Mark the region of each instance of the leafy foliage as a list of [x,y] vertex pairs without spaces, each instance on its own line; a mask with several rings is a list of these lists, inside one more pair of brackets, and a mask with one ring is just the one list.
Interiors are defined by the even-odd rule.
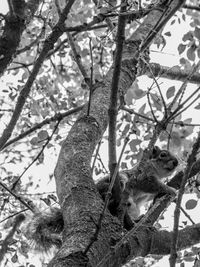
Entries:
[[[105,1],[99,1],[81,0],[74,3],[66,21],[64,32],[52,46],[44,60],[35,79],[13,132],[10,140],[6,143],[2,154],[0,167],[1,181],[17,195],[21,196],[26,202],[31,201],[44,209],[57,203],[54,184],[52,180],[55,164],[61,144],[77,118],[76,109],[87,103],[90,89],[88,83],[92,73],[92,83],[103,82],[113,62],[115,48],[116,28],[116,15],[115,10],[109,9]],[[124,97],[126,110],[122,107],[118,114],[117,129],[117,148],[120,152],[126,138],[130,134],[130,140],[123,155],[120,168],[125,169],[132,167],[138,162],[144,149],[152,137],[156,120],[160,120],[163,114],[172,102],[179,88],[179,83],[175,81],[162,79],[162,74],[158,78],[153,75],[148,79],[145,72],[142,76],[138,77],[128,90]],[[28,79],[48,37],[58,22],[67,1],[62,0],[55,1],[41,1],[38,9],[30,23],[28,23],[21,37],[20,44],[11,63],[5,71],[1,78],[0,113],[0,128],[3,132],[12,116],[19,94],[26,85]],[[199,61],[200,55],[200,21],[199,12],[191,9],[182,9],[171,20],[167,26],[154,41],[150,49],[150,59],[154,57],[154,47],[158,54],[156,63],[160,63],[160,55],[167,52],[166,46],[175,39],[173,29],[177,31],[181,28],[181,23],[187,23],[187,30],[183,32],[181,42],[176,44],[175,50],[179,60],[174,65],[178,64],[177,72],[190,70],[193,63]],[[183,91],[172,112],[178,108],[182,103],[187,102],[183,108],[160,136],[158,142],[162,147],[171,149],[180,160],[183,167],[196,135],[199,120],[194,120],[199,114],[200,105],[198,97],[194,102],[187,100],[195,89],[189,86]],[[11,229],[14,216],[16,212],[24,211],[24,205],[4,188],[1,188],[1,242],[5,237],[4,232]],[[17,267],[22,260],[32,267],[29,244],[18,230],[9,245],[8,262]],[[108,159],[105,151],[108,138],[106,133],[101,140],[100,154],[98,153],[94,168],[94,178],[103,177],[108,171]],[[196,208],[200,196],[198,183],[189,182],[186,189],[188,193],[195,192],[198,200],[191,198],[186,202],[185,207],[187,211]],[[186,251],[179,255],[178,262],[194,262],[200,250],[194,245],[190,251]],[[128,23],[126,29],[126,36],[130,36],[138,28],[138,21],[133,20]],[[129,266],[149,266],[145,258],[140,258],[133,261]],[[134,11],[138,9],[136,1],[128,1],[130,10]],[[2,35],[5,25],[4,16],[0,21],[0,31]],[[68,33],[72,36],[74,42],[70,45]],[[65,111],[76,110],[69,115],[63,115]],[[151,67],[145,58],[140,58],[142,62]],[[81,65],[85,71],[86,77],[82,76]],[[142,1],[143,7],[147,6],[149,1]],[[151,257],[150,262],[155,262],[159,259]],[[194,6],[200,3],[197,1],[190,1]],[[46,256],[41,256],[43,262]],[[98,24],[94,21],[98,17]],[[173,79],[169,75],[167,79]],[[80,60],[81,64],[76,64]],[[175,77],[179,81],[179,76]],[[187,111],[183,109],[187,106]]]

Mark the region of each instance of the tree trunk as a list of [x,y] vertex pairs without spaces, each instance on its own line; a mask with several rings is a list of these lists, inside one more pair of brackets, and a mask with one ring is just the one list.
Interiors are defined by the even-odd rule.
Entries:
[[[65,266],[120,266],[135,256],[144,255],[156,249],[154,240],[158,240],[156,235],[158,233],[147,227],[140,226],[137,231],[130,234],[130,238],[122,243],[119,247],[116,245],[126,232],[122,227],[119,221],[108,212],[104,216],[97,240],[93,240],[98,223],[99,217],[102,211],[103,203],[97,191],[92,178],[90,163],[95,147],[104,133],[106,129],[108,121],[108,111],[110,100],[110,93],[113,70],[113,65],[108,72],[103,82],[94,84],[89,117],[86,114],[87,107],[85,107],[63,143],[55,170],[55,174],[57,193],[62,211],[65,224],[65,229],[63,235],[63,245],[54,258],[48,265],[52,267]],[[126,40],[123,51],[121,72],[119,86],[119,92],[124,94],[134,81],[137,74],[143,72],[144,64],[139,64],[138,61],[140,49],[142,46],[142,51],[147,50],[151,42],[157,33],[184,2],[175,0],[173,1],[160,1],[160,8],[151,11],[146,17],[144,21],[129,40]],[[170,3],[167,13],[165,10],[168,3]],[[89,250],[86,248],[91,244]]]

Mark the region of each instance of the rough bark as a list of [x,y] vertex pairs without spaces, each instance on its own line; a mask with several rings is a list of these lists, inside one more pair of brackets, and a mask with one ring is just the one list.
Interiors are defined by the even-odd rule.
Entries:
[[[116,250],[113,250],[113,246],[121,239],[125,232],[116,218],[112,217],[109,213],[106,213],[97,239],[92,245],[88,252],[84,253],[86,248],[90,243],[94,235],[103,204],[97,192],[92,178],[90,165],[92,154],[98,142],[106,129],[108,121],[109,94],[110,96],[111,80],[113,73],[113,67],[111,67],[102,83],[97,83],[94,87],[90,110],[90,115],[86,116],[86,108],[85,108],[72,128],[66,139],[63,143],[55,171],[56,186],[60,204],[63,212],[63,216],[65,224],[65,229],[63,237],[63,245],[49,265],[50,267],[65,266],[120,266],[136,255],[146,255],[149,251],[146,247],[146,238],[151,244],[151,238],[147,238],[148,236],[146,230],[141,226],[137,231],[137,235],[134,234]],[[162,10],[163,6],[161,4],[161,8],[153,11],[148,15],[141,26],[136,31],[131,40],[127,41],[123,51],[121,72],[119,86],[119,91],[126,92],[136,77],[138,60],[138,44],[148,36],[146,44],[148,46],[155,35],[153,28],[162,17]],[[99,264],[110,251],[111,257]],[[142,239],[145,240],[143,249],[139,246]],[[180,3],[180,1],[174,0],[172,4]],[[169,1],[162,1],[164,6]]]
[[[185,81],[189,75],[190,73],[190,71],[182,70],[178,67],[174,66],[176,67],[169,68],[171,67],[161,66],[160,64],[156,63],[151,63],[150,66],[151,66],[151,70],[152,72],[150,72],[149,68],[147,68],[144,74],[151,78],[152,78],[152,74],[153,72],[154,77],[160,77],[172,80]],[[198,73],[194,73],[189,80],[190,83],[198,84],[200,79],[200,74]]]

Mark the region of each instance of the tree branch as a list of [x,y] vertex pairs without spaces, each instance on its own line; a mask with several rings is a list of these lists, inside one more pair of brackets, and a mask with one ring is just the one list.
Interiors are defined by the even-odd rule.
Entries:
[[[102,83],[96,83],[91,100],[90,117],[86,116],[87,112],[87,106],[82,112],[70,131],[62,146],[55,170],[55,176],[57,192],[62,211],[65,226],[63,240],[63,244],[61,249],[50,263],[49,266],[60,266],[60,264],[68,266],[79,266],[81,258],[81,263],[88,264],[95,267],[105,255],[110,252],[112,254],[111,244],[116,244],[124,235],[125,230],[121,228],[119,221],[108,213],[105,214],[97,240],[85,255],[84,250],[91,241],[91,238],[94,234],[98,220],[103,208],[103,203],[98,194],[92,178],[90,165],[93,152],[97,143],[98,143],[107,127],[108,119],[108,108],[110,103],[111,78],[113,75],[113,65],[105,77]],[[140,42],[147,36],[152,35],[148,39],[148,43],[155,37],[156,33],[151,35],[153,29],[162,16],[162,9],[158,9],[151,12],[144,20],[143,25],[139,26],[131,40],[127,41],[122,54],[122,61],[120,78],[118,88],[125,93],[135,79],[137,71],[138,55],[139,57],[138,48],[135,44]],[[126,251],[126,261],[135,254],[130,241]],[[118,266],[122,263],[115,260],[116,265],[111,261],[106,266]],[[173,3],[176,7],[180,5],[180,1],[174,0]],[[174,14],[171,9],[167,17],[168,19]],[[167,21],[166,16],[162,21]],[[65,256],[61,251],[66,251]],[[139,33],[142,28],[142,34]]]
[[20,134],[16,137],[7,142],[3,147],[2,150],[14,143],[24,138],[29,135],[33,132],[41,128],[45,125],[55,121],[62,120],[62,119],[75,113],[81,111],[84,106],[83,104],[82,106],[72,109],[68,111],[59,113],[54,115],[53,117],[49,118],[48,118],[44,120],[40,123],[37,124],[28,130]]
[[[156,63],[150,63],[152,73],[151,73],[149,69],[147,68],[143,74],[149,76],[147,77],[152,78],[152,74],[155,76],[156,77],[166,78],[171,80],[175,80],[184,81],[186,80],[190,73],[190,71],[181,70],[180,68],[175,66],[171,68],[172,67],[161,66],[160,64]],[[189,78],[188,82],[197,84],[197,82],[198,84],[200,79],[200,75],[199,73],[195,73]]]
[[8,65],[11,61],[15,54],[20,42],[21,38],[21,36],[28,23],[32,20],[34,14],[38,7],[41,0],[36,0],[33,4],[30,0],[27,4],[24,0],[15,1],[11,0],[9,2],[10,11],[11,12],[6,15],[5,20],[5,24],[2,35],[0,38],[0,75],[2,75]]
[[21,91],[17,100],[16,106],[12,116],[0,139],[0,150],[4,146],[6,142],[10,137],[18,119],[20,115],[26,100],[29,94],[34,81],[39,71],[42,64],[48,53],[53,47],[55,43],[62,34],[64,30],[65,26],[65,21],[75,0],[70,0],[67,4],[63,11],[62,15],[60,17],[58,22],[53,29],[52,32],[46,40],[45,39],[44,45],[40,54],[36,61],[30,76],[29,77],[24,87]]

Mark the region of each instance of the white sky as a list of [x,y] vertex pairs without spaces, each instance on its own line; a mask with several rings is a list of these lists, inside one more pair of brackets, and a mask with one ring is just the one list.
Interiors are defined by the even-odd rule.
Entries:
[[1,0],[0,9],[0,13],[5,14],[8,12],[8,5],[6,0]]

